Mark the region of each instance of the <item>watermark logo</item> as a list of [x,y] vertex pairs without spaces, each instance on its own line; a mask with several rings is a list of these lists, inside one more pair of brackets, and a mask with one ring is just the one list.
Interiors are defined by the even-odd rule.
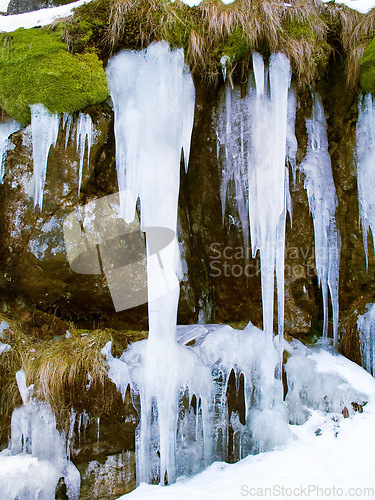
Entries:
[[77,207],[64,221],[64,237],[67,256],[71,268],[74,272],[84,274],[105,274],[112,299],[116,311],[122,311],[148,302],[151,293],[153,300],[169,292],[170,283],[159,287],[152,286],[152,295],[147,284],[147,258],[155,261],[153,267],[159,269],[159,274],[164,275],[163,252],[175,243],[175,233],[172,229],[165,227],[150,227],[144,229],[147,236],[147,251],[144,232],[141,230],[138,216],[130,223],[126,223],[120,215],[120,194],[116,193],[90,202],[86,205]]

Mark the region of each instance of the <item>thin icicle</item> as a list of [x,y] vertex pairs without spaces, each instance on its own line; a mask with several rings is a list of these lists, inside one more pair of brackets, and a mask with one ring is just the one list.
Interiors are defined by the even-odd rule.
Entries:
[[339,308],[338,296],[340,249],[340,240],[335,217],[337,202],[336,192],[332,174],[331,160],[328,151],[328,142],[326,128],[326,121],[321,96],[317,93],[313,93],[313,104],[312,117],[306,120],[306,126],[308,134],[308,142],[306,156],[299,168],[305,175],[305,186],[309,204],[309,208],[313,218],[315,243],[315,257],[317,276],[322,290],[324,314],[323,339],[327,339],[328,325],[328,289],[330,293],[332,307],[334,344],[337,340]]
[[33,149],[33,168],[34,190],[34,209],[37,204],[42,211],[44,189],[46,177],[48,158],[50,147],[56,145],[58,135],[60,119],[59,114],[52,114],[41,104],[35,104],[30,106],[31,114],[32,139]]
[[82,181],[83,169],[84,158],[86,149],[86,142],[87,144],[87,166],[89,166],[90,155],[90,151],[93,143],[93,125],[92,120],[90,115],[82,113],[80,113],[77,123],[76,136],[77,149],[80,153],[79,172],[78,190],[78,194],[80,194],[81,185]]
[[10,135],[17,131],[21,129],[21,125],[17,122],[13,120],[9,122],[4,123],[0,123],[0,184],[3,183],[4,175],[4,170],[5,162],[7,151],[11,144],[9,140]]
[[368,267],[368,234],[371,229],[373,245],[375,250],[375,196],[374,192],[375,178],[375,104],[371,94],[367,94],[359,101],[359,112],[356,130],[356,154],[359,214],[362,227],[364,248],[366,259],[366,267]]
[[66,129],[65,146],[65,150],[67,147],[70,135],[71,126],[73,121],[73,117],[71,114],[65,113],[63,115],[63,129],[67,128]]

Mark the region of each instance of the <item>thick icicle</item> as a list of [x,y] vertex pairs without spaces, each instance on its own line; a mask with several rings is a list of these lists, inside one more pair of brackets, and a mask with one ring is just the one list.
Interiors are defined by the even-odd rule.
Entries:
[[70,135],[71,126],[73,121],[73,117],[71,114],[65,113],[63,115],[63,129],[66,129],[65,146],[65,150],[67,147]]
[[[160,42],[141,52],[124,51],[110,60],[107,69],[107,76],[115,114],[116,161],[120,196],[121,214],[127,223],[134,219],[136,202],[140,197],[141,211],[141,226],[146,233],[149,318],[149,337],[142,355],[142,369],[136,381],[141,397],[141,418],[137,444],[137,482],[148,481],[157,476],[162,483],[174,481],[176,477],[176,445],[178,402],[179,390],[186,384],[185,373],[190,380],[192,374],[188,371],[191,366],[190,353],[176,343],[176,325],[179,285],[175,270],[177,216],[181,147],[189,149],[194,105],[193,85],[190,74],[184,71],[184,56],[181,50],[171,51],[166,42]],[[188,160],[188,151],[184,151],[186,165]]]
[[0,183],[3,183],[5,162],[7,151],[10,146],[10,142],[9,139],[10,135],[19,130],[20,130],[21,126],[19,123],[13,120],[9,122],[4,123],[0,123]]
[[367,94],[359,101],[359,112],[356,130],[356,154],[359,213],[363,234],[363,238],[366,260],[366,264],[368,267],[368,233],[371,228],[373,246],[375,250],[375,196],[374,192],[375,178],[375,104],[371,94]]
[[35,104],[30,106],[31,112],[32,141],[33,147],[33,168],[34,190],[34,208],[37,204],[42,211],[44,187],[46,178],[47,165],[48,161],[48,156],[51,145],[56,145],[58,134],[60,118],[58,114],[52,114],[41,104]]
[[[82,183],[83,165],[86,148],[86,142],[87,144],[87,165],[89,166],[90,155],[90,151],[92,146],[93,140],[93,123],[90,115],[82,113],[80,113],[77,123],[76,136],[76,147],[80,154],[79,171],[78,190],[78,194],[80,194],[81,184]],[[68,123],[69,127],[71,125]],[[68,135],[68,129],[67,132]]]
[[289,61],[283,53],[271,54],[269,68],[265,68],[262,56],[254,52],[253,63],[255,86],[250,84],[248,91],[249,101],[248,108],[250,117],[249,132],[248,176],[249,196],[250,233],[253,257],[260,250],[263,315],[263,328],[269,337],[273,335],[274,289],[274,276],[276,271],[278,314],[278,332],[283,335],[284,293],[284,263],[286,214],[289,195],[288,170],[285,164],[288,115],[288,94],[291,78],[291,71]]
[[323,338],[327,338],[328,324],[328,289],[330,293],[332,307],[334,344],[337,340],[339,308],[338,296],[340,249],[340,241],[336,223],[335,214],[337,203],[336,193],[332,173],[330,156],[328,152],[328,143],[323,105],[319,94],[313,93],[313,109],[311,119],[306,119],[306,126],[308,134],[308,142],[306,156],[299,168],[305,175],[305,185],[311,214],[313,218],[315,242],[315,257],[317,276],[322,290],[324,314]]

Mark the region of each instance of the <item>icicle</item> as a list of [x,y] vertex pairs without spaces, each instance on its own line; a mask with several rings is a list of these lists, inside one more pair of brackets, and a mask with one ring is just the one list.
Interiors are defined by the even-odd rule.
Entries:
[[4,123],[0,123],[0,184],[3,183],[4,175],[4,170],[5,162],[7,151],[11,144],[9,140],[10,135],[17,131],[21,129],[21,125],[15,121],[11,121]]
[[[263,315],[263,329],[270,338],[273,333],[274,290],[274,275],[276,271],[278,314],[278,333],[283,335],[284,295],[284,261],[286,212],[289,195],[288,172],[285,165],[288,117],[288,94],[291,78],[290,64],[283,53],[271,54],[269,69],[265,68],[262,56],[253,53],[253,66],[255,82],[255,89],[250,85],[248,92],[249,96],[250,127],[248,166],[249,206],[251,241],[253,256],[260,250]],[[267,90],[269,86],[269,96]]]
[[41,104],[35,104],[30,106],[31,114],[32,139],[33,149],[33,167],[34,189],[34,209],[37,204],[42,211],[43,200],[43,196],[47,170],[48,156],[51,145],[55,146],[57,141],[60,119],[57,114],[52,114]]
[[67,128],[66,129],[65,146],[65,150],[67,147],[70,135],[71,126],[73,121],[73,117],[71,114],[65,113],[63,115],[63,129]]
[[327,339],[328,323],[328,289],[330,293],[332,307],[334,344],[337,340],[339,306],[338,301],[339,267],[340,253],[340,241],[335,218],[337,199],[332,173],[330,156],[328,152],[328,143],[326,129],[326,123],[322,101],[318,93],[313,93],[313,110],[311,119],[306,119],[306,126],[308,134],[308,143],[306,156],[299,168],[305,175],[305,185],[311,214],[313,218],[315,242],[315,260],[318,279],[322,290],[324,314],[323,339]]
[[371,228],[374,250],[375,248],[375,197],[374,193],[375,177],[375,104],[371,94],[367,94],[359,101],[359,112],[356,130],[356,154],[359,214],[362,227],[364,248],[366,260],[366,265],[368,268],[368,234]]
[[93,140],[93,125],[92,120],[90,115],[86,114],[80,113],[77,123],[76,138],[77,145],[76,150],[80,152],[79,173],[78,190],[78,194],[80,194],[81,185],[82,181],[83,167],[84,158],[86,147],[86,141],[87,143],[87,165],[89,166],[90,155],[90,151],[92,146]]
[[375,377],[375,304],[367,304],[365,313],[363,315],[359,315],[357,319],[357,326],[359,335],[362,366]]
[[137,482],[149,481],[152,476],[158,476],[161,483],[174,481],[176,477],[176,464],[175,449],[177,425],[178,395],[185,373],[191,376],[183,359],[190,354],[176,343],[175,334],[179,286],[175,270],[175,262],[177,218],[181,148],[185,148],[185,169],[188,159],[194,104],[194,96],[192,78],[184,69],[184,56],[182,50],[171,51],[166,42],[160,42],[141,52],[123,51],[108,62],[107,77],[115,113],[116,164],[120,194],[121,214],[127,223],[134,219],[136,202],[139,196],[141,208],[141,225],[146,234],[149,319],[149,337],[142,356],[143,370],[138,379],[141,402],[141,419],[137,443]]

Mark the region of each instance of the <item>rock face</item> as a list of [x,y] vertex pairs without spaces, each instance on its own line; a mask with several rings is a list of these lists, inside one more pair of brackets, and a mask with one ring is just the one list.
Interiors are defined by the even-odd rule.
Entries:
[[[129,310],[115,313],[114,308],[104,274],[91,275],[73,273],[66,258],[63,231],[63,223],[68,214],[92,200],[117,192],[113,114],[109,103],[86,109],[94,124],[94,144],[91,150],[89,166],[84,162],[81,192],[78,196],[78,168],[79,160],[75,132],[77,115],[73,120],[66,144],[66,132],[61,123],[57,144],[50,152],[42,213],[33,207],[32,154],[30,126],[14,134],[11,138],[14,148],[9,150],[6,158],[4,183],[0,188],[1,232],[0,251],[0,282],[3,310],[16,302],[67,321],[71,320],[83,327],[101,327],[147,329],[147,308],[145,304]],[[196,78],[196,107],[189,169],[186,175],[182,168],[179,209],[179,236],[183,259],[184,277],[181,284],[179,323],[192,323],[201,320],[208,322],[251,322],[260,327],[262,320],[259,258],[246,258],[241,227],[225,215],[223,222],[220,193],[221,173],[216,156],[217,142],[213,118],[221,86],[213,87]],[[341,239],[340,308],[342,317],[362,293],[373,289],[375,282],[375,260],[371,248],[369,267],[366,271],[361,231],[358,222],[358,197],[354,156],[357,97],[353,92],[343,92],[345,75],[342,67],[337,65],[317,87],[322,96],[327,117],[329,145],[338,200],[337,219]],[[285,331],[293,336],[320,332],[322,318],[321,294],[316,277],[314,253],[314,233],[302,174],[297,170],[296,178],[290,182],[293,211],[292,221],[287,220],[285,274]],[[308,92],[300,92],[296,123],[296,133],[298,141],[297,164],[304,158],[307,140],[305,120],[311,114],[311,99]]]

